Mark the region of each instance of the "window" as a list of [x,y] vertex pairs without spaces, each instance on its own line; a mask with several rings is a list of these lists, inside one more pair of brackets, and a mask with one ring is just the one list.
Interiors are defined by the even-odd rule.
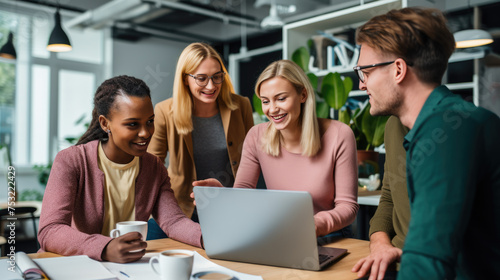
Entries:
[[14,6],[7,4],[0,7],[0,31],[5,38],[0,38],[2,44],[9,31],[13,31],[17,57],[15,61],[0,60],[0,144],[9,144],[11,148],[12,160],[16,166],[30,166],[36,164],[46,164],[52,161],[58,151],[72,144],[67,139],[79,138],[86,128],[84,124],[90,122],[91,116],[93,95],[98,85],[102,82],[105,65],[104,48],[105,32],[98,30],[75,30],[64,27],[65,12],[61,11],[63,26],[73,44],[73,51],[66,53],[51,53],[45,49],[51,31],[54,25],[54,9],[34,10]]
[[4,143],[9,142],[12,137],[12,125],[14,116],[15,98],[15,64],[10,63],[0,62],[0,143]]
[[[14,126],[16,98],[16,65],[14,61],[6,59],[0,58],[0,145],[12,142],[14,131],[13,132]],[[0,48],[7,42],[8,35],[10,31],[16,28],[16,20],[13,15],[5,13],[0,13]]]
[[91,119],[94,87],[96,76],[92,73],[76,71],[62,70],[59,73],[59,97],[58,128],[59,149],[66,148],[81,136],[86,130],[85,123],[90,123]]

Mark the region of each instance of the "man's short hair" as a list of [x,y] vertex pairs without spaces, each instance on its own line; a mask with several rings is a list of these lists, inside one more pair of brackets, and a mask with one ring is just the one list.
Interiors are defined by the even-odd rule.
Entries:
[[393,54],[405,60],[413,69],[419,79],[425,83],[435,83],[440,84],[444,73],[447,67],[448,60],[455,48],[455,41],[453,36],[446,24],[446,20],[442,12],[436,9],[432,9],[411,7],[396,10],[392,10],[383,15],[375,16],[359,28],[356,37],[357,44],[365,44],[384,53],[388,53]]

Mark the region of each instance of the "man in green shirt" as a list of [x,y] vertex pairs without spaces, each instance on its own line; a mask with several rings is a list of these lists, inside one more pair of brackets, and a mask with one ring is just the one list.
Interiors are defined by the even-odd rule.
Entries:
[[386,154],[381,198],[376,211],[370,222],[370,228],[369,232],[370,240],[370,255],[360,260],[352,269],[353,272],[358,272],[358,277],[362,277],[368,274],[374,279],[382,279],[390,265],[400,260],[404,243],[408,230],[410,219],[410,209],[406,181],[406,152],[403,147],[404,136],[408,133],[408,128],[402,125],[399,119],[395,116],[391,116],[386,123],[384,139]]
[[403,143],[406,153],[408,191],[411,213],[410,225],[403,249],[398,279],[498,279],[500,275],[500,246],[498,242],[500,235],[500,207],[496,206],[500,198],[500,150],[498,146],[500,135],[500,118],[486,109],[477,107],[450,92],[448,88],[440,84],[455,44],[453,36],[447,28],[445,19],[440,11],[432,9],[405,8],[391,11],[384,15],[374,17],[358,30],[357,41],[361,46],[360,56],[355,71],[360,79],[360,89],[366,90],[370,98],[372,115],[395,115],[410,129]]

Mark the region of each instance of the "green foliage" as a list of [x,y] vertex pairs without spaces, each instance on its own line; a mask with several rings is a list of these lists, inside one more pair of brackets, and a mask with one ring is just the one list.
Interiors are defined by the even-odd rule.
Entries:
[[51,169],[52,165],[52,162],[49,163],[45,165],[34,165],[33,168],[35,170],[38,172],[37,178],[39,183],[43,185],[44,186],[48,185],[47,184]]
[[[75,121],[75,126],[79,125],[83,125],[85,127],[85,131],[87,130],[90,124],[90,121],[84,122],[86,118],[86,114],[83,114],[80,118]],[[76,144],[78,140],[79,140],[81,136],[68,136],[64,138],[64,139],[71,144]]]
[[43,199],[43,195],[40,191],[34,190],[23,190],[19,195],[19,200],[22,201],[42,201]]
[[328,118],[330,109],[327,103],[323,102],[319,101],[321,102],[316,102],[316,109],[317,117],[322,118]]
[[317,89],[318,85],[318,78],[315,74],[311,73],[307,73],[307,75],[311,84],[313,88],[313,89]]
[[[9,63],[1,61],[0,64],[0,105],[4,105],[13,106],[15,101],[15,91],[16,63]],[[7,42],[11,24],[15,19],[13,16],[8,13],[2,13],[0,16],[0,47],[4,45]],[[14,41],[16,41],[16,37],[14,35]]]
[[351,118],[350,109],[346,107],[344,108],[346,109],[339,111],[339,121],[344,122],[342,123],[349,124],[351,120]]
[[336,73],[328,73],[323,79],[321,90],[321,95],[325,100],[328,105],[336,110],[339,110],[346,103],[349,93],[352,89],[353,83],[351,78],[349,77],[342,78],[339,73],[335,72]]
[[305,71],[303,72],[308,72],[309,59],[310,59],[309,51],[304,47],[301,47],[299,48],[293,52],[292,57],[292,61],[293,61]]
[[260,116],[264,115],[262,108],[262,104],[260,98],[254,93],[252,100],[254,109]]
[[[300,47],[292,53],[292,60],[303,69],[306,73],[316,94],[317,104],[317,116],[321,118],[328,118],[330,109],[331,108],[338,110],[345,104],[349,94],[353,87],[353,80],[349,77],[342,78],[340,74],[336,72],[334,73],[329,73],[324,77],[322,78],[321,85],[319,83],[319,78],[314,74],[308,71],[308,66],[310,57],[310,53],[313,49],[312,40],[308,40],[309,51],[306,47]],[[318,86],[321,89],[318,91]]]
[[339,113],[339,120],[349,125],[353,131],[356,138],[357,146],[358,150],[372,150],[384,143],[384,137],[385,125],[389,117],[390,116],[373,116],[369,113],[371,106],[368,100],[361,107],[354,110],[344,107]]
[[15,76],[16,69],[15,64],[12,64],[0,62],[0,105],[14,106],[15,98],[15,80],[16,74]]
[[364,110],[361,122],[361,129],[366,138],[368,143],[367,150],[372,149],[383,144],[384,140],[384,135],[385,125],[389,117],[390,116],[372,116],[369,111],[371,107],[369,102]]

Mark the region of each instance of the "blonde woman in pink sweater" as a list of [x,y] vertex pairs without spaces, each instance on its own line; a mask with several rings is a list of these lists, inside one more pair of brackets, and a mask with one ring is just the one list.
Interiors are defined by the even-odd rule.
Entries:
[[[239,171],[235,179],[234,187],[247,188],[255,188],[260,174],[262,172],[267,188],[275,190],[286,190],[307,191],[312,195],[317,236],[339,236],[350,237],[351,233],[347,230],[355,218],[359,207],[357,203],[357,160],[355,139],[352,131],[346,124],[333,120],[316,118],[314,91],[306,75],[299,66],[288,60],[279,60],[269,65],[258,78],[255,89],[257,95],[261,100],[264,113],[270,121],[253,127],[245,138]],[[193,186],[222,186],[215,178],[193,182]]]

